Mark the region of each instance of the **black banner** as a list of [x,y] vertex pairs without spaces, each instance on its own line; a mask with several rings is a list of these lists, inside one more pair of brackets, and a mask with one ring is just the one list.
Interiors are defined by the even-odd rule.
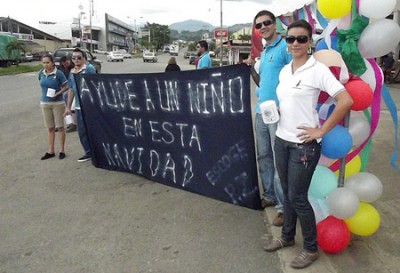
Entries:
[[167,185],[235,204],[259,210],[260,206],[251,111],[249,67],[244,64],[211,69],[163,73],[139,74],[84,74],[77,79],[82,111],[90,142],[93,164],[97,167],[111,170],[130,172]]

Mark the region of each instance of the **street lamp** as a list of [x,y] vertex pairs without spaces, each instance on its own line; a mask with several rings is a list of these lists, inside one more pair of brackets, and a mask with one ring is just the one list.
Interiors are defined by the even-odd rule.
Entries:
[[[222,2],[225,1],[241,1],[239,0],[220,0],[220,34],[219,32],[220,36],[220,66],[222,66],[223,52],[222,54],[223,48],[223,40],[222,36],[223,20],[223,7]],[[228,39],[229,41],[229,38]]]

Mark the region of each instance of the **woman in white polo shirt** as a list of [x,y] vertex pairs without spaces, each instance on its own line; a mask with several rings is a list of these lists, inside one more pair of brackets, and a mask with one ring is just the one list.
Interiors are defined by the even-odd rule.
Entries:
[[[280,72],[277,93],[279,104],[280,119],[278,125],[275,144],[276,165],[284,194],[284,222],[281,237],[273,240],[263,248],[270,253],[281,248],[294,245],[297,218],[299,219],[303,237],[303,250],[291,263],[292,268],[305,268],[319,258],[316,237],[316,224],[314,212],[308,200],[308,191],[314,171],[319,160],[321,147],[319,142],[323,135],[333,128],[345,116],[353,102],[343,85],[336,79],[327,66],[317,61],[309,54],[312,42],[312,29],[308,22],[300,20],[294,22],[288,27],[286,39],[287,46],[293,58],[292,62],[285,66]],[[319,95],[321,90],[325,91],[336,100],[336,107],[328,119],[320,126],[318,114],[316,108]]]

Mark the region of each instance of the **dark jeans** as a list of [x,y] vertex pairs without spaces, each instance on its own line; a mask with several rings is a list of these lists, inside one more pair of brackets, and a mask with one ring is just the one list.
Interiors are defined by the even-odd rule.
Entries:
[[80,141],[82,146],[84,150],[84,154],[87,156],[91,157],[89,142],[89,141],[84,123],[83,116],[82,118],[82,113],[80,109],[75,109],[77,121],[77,128]]
[[320,144],[315,141],[305,144],[299,144],[286,141],[276,137],[274,149],[276,158],[276,167],[279,175],[284,197],[284,224],[282,230],[282,239],[289,241],[294,240],[296,232],[296,223],[298,218],[300,222],[304,243],[303,247],[308,252],[317,252],[316,229],[316,222],[314,212],[308,200],[308,191],[314,171],[319,160],[321,148]]

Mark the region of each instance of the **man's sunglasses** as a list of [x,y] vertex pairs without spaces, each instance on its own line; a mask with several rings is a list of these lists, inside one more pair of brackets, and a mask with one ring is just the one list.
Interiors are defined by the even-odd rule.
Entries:
[[309,37],[305,35],[302,35],[298,36],[288,36],[284,39],[286,39],[286,43],[288,44],[292,44],[297,40],[298,43],[303,44],[307,43],[309,41]]
[[274,21],[269,20],[265,20],[265,21],[255,24],[255,28],[257,29],[261,29],[262,25],[266,26],[266,27],[274,23],[272,22]]
[[75,60],[81,60],[82,58],[82,56],[72,56],[72,58],[70,59]]

